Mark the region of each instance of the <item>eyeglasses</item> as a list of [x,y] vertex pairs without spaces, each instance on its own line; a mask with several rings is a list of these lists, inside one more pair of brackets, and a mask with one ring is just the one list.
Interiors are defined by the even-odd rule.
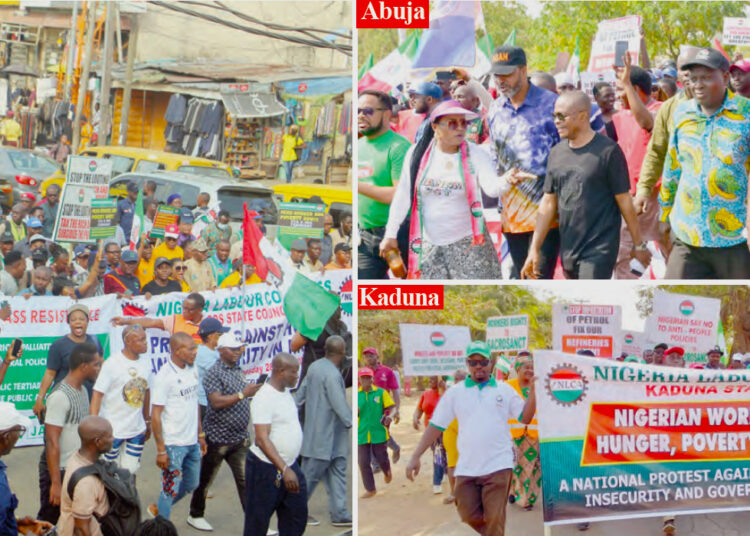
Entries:
[[575,114],[580,112],[584,110],[578,110],[568,113],[569,114],[564,114],[559,112],[555,113],[552,114],[554,120],[556,121],[563,122],[568,118]]
[[460,129],[467,129],[468,122],[464,119],[451,119],[447,120],[438,122],[438,125],[445,126],[449,129],[454,131]]
[[489,365],[490,361],[489,359],[482,359],[480,360],[467,360],[467,364],[469,368],[478,367],[485,367]]
[[359,108],[358,110],[358,114],[361,114],[367,116],[372,116],[375,112],[376,111],[384,111],[388,109],[386,108],[379,108],[365,107],[363,108]]
[[186,267],[184,266],[176,266],[172,268],[176,271],[177,271],[181,272],[186,270]]

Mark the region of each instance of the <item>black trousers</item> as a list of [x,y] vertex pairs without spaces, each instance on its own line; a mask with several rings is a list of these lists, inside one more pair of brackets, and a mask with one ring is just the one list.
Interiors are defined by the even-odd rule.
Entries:
[[245,519],[243,536],[266,536],[273,512],[277,513],[279,536],[300,536],[305,532],[308,514],[307,501],[307,491],[305,477],[296,461],[290,467],[295,473],[299,482],[300,491],[296,493],[291,493],[286,490],[283,480],[279,476],[280,471],[272,464],[264,462],[248,450],[245,469]]
[[675,238],[668,260],[665,279],[750,279],[750,253],[747,242],[743,242],[734,246],[725,248],[697,247],[686,244]]
[[244,441],[231,445],[219,445],[207,442],[207,451],[201,460],[200,478],[198,487],[193,493],[190,505],[190,517],[199,518],[204,516],[207,493],[223,461],[227,462],[233,475],[241,505],[244,511],[245,491],[245,459],[247,451]]
[[358,462],[361,474],[363,485],[367,491],[375,491],[376,489],[373,472],[371,465],[372,459],[376,460],[381,469],[385,472],[390,472],[391,469],[387,451],[386,442],[383,443],[358,445]]
[[[46,449],[43,449],[38,466],[40,497],[40,508],[36,517],[40,520],[46,521],[54,525],[57,524],[60,514],[60,505],[54,506],[50,504],[51,477],[48,468],[46,457]],[[61,483],[64,478],[64,469],[61,469],[60,474]]]
[[[511,279],[519,279],[521,270],[526,260],[533,236],[533,232],[528,232],[524,233],[503,233],[503,237],[507,240],[508,245],[513,264],[513,268],[511,274]],[[540,255],[540,271],[542,279],[552,279],[553,277],[560,249],[560,236],[558,227],[549,230],[545,240],[542,245]]]

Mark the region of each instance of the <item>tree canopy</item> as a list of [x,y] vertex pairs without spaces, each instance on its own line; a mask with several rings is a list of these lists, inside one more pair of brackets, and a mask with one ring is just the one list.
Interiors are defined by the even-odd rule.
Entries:
[[[653,2],[631,1],[577,1],[573,2],[545,1],[540,14],[536,19],[529,16],[523,2],[514,1],[498,2],[482,2],[486,28],[495,45],[502,44],[513,29],[517,32],[516,44],[526,49],[530,70],[548,70],[553,69],[558,52],[573,53],[577,36],[580,41],[581,69],[585,70],[589,57],[590,45],[600,21],[630,15],[640,15],[650,58],[663,56],[676,60],[680,45],[710,46],[712,38],[723,31],[723,17],[743,17],[749,1],[659,1]],[[376,62],[391,52],[398,42],[397,30],[358,30],[358,53],[360,64],[372,52]]]

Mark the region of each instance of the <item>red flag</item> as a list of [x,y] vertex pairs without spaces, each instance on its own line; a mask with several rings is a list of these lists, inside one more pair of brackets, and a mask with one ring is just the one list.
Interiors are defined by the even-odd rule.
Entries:
[[263,237],[262,232],[254,221],[253,216],[257,216],[256,212],[247,210],[247,203],[243,203],[243,208],[244,212],[243,219],[243,263],[246,265],[251,265],[255,267],[255,272],[261,280],[265,281],[268,274],[268,264],[266,259],[260,249],[260,242]]
[[712,42],[715,49],[719,50],[726,59],[731,63],[732,61],[729,55],[723,47],[721,43],[718,38],[713,38]]

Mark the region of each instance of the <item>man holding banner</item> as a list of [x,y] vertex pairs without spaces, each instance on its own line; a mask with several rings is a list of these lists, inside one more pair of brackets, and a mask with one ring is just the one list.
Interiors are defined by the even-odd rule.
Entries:
[[536,394],[534,381],[529,385],[529,395],[526,401],[511,387],[504,383],[497,383],[492,374],[496,361],[486,343],[482,341],[474,341],[468,346],[466,363],[471,377],[449,389],[439,401],[432,418],[406,468],[406,477],[413,481],[420,469],[420,457],[450,424],[456,418],[458,422],[458,450],[460,454],[455,470],[456,482],[454,493],[458,512],[462,520],[473,528],[477,533],[488,536],[503,536],[505,532],[506,508],[514,464],[513,445],[508,420],[520,417],[522,423],[527,424],[531,422],[536,411]]

